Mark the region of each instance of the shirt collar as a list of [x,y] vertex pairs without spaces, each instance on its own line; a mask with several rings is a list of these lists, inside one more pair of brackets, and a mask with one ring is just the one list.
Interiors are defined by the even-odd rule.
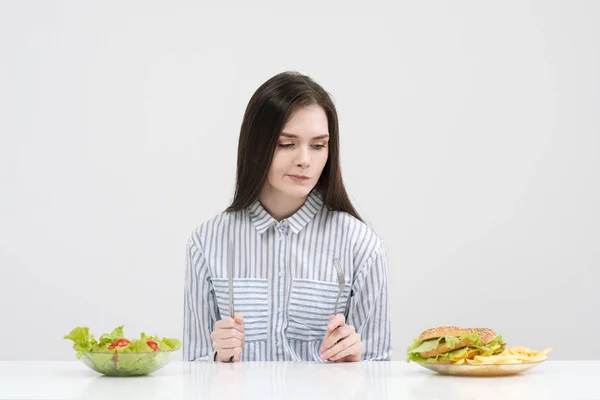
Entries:
[[[305,202],[299,210],[291,216],[281,221],[282,224],[288,224],[293,233],[297,234],[305,227],[321,208],[323,204],[322,196],[314,189],[308,196]],[[256,200],[248,209],[250,216],[255,225],[258,234],[264,233],[270,226],[278,224],[277,220],[272,217],[263,207],[259,200]]]

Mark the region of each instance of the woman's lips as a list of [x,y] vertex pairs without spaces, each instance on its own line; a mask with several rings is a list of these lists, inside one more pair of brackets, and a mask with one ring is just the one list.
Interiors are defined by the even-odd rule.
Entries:
[[303,182],[309,180],[309,177],[302,175],[286,175],[296,182]]

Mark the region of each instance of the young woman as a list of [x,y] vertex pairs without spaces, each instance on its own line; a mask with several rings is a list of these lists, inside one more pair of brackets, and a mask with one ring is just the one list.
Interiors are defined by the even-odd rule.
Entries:
[[[391,330],[387,278],[386,254],[383,242],[362,220],[350,202],[343,183],[340,167],[338,122],[336,109],[328,93],[309,77],[293,72],[285,72],[272,77],[258,88],[247,106],[239,136],[236,189],[233,202],[225,211],[199,226],[188,239],[185,290],[183,352],[184,360],[248,361],[332,361],[389,360],[391,355]],[[232,291],[229,290],[228,262],[232,260]],[[230,293],[233,299],[235,314],[230,316]]]

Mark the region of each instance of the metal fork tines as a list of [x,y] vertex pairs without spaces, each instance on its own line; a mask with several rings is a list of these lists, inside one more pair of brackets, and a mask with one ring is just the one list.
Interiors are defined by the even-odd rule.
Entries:
[[338,280],[338,291],[335,304],[334,315],[337,315],[337,311],[339,299],[345,287],[345,280],[344,271],[340,263],[339,259],[335,258],[333,260],[334,265],[336,269]]

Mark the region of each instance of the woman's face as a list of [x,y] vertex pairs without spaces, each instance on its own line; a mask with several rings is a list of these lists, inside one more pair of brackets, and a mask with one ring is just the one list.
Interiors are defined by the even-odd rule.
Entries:
[[295,198],[307,196],[317,183],[328,158],[328,143],[329,137],[327,116],[323,108],[317,105],[313,105],[306,107],[300,107],[293,113],[280,134],[268,175],[266,185],[271,186],[269,191]]

